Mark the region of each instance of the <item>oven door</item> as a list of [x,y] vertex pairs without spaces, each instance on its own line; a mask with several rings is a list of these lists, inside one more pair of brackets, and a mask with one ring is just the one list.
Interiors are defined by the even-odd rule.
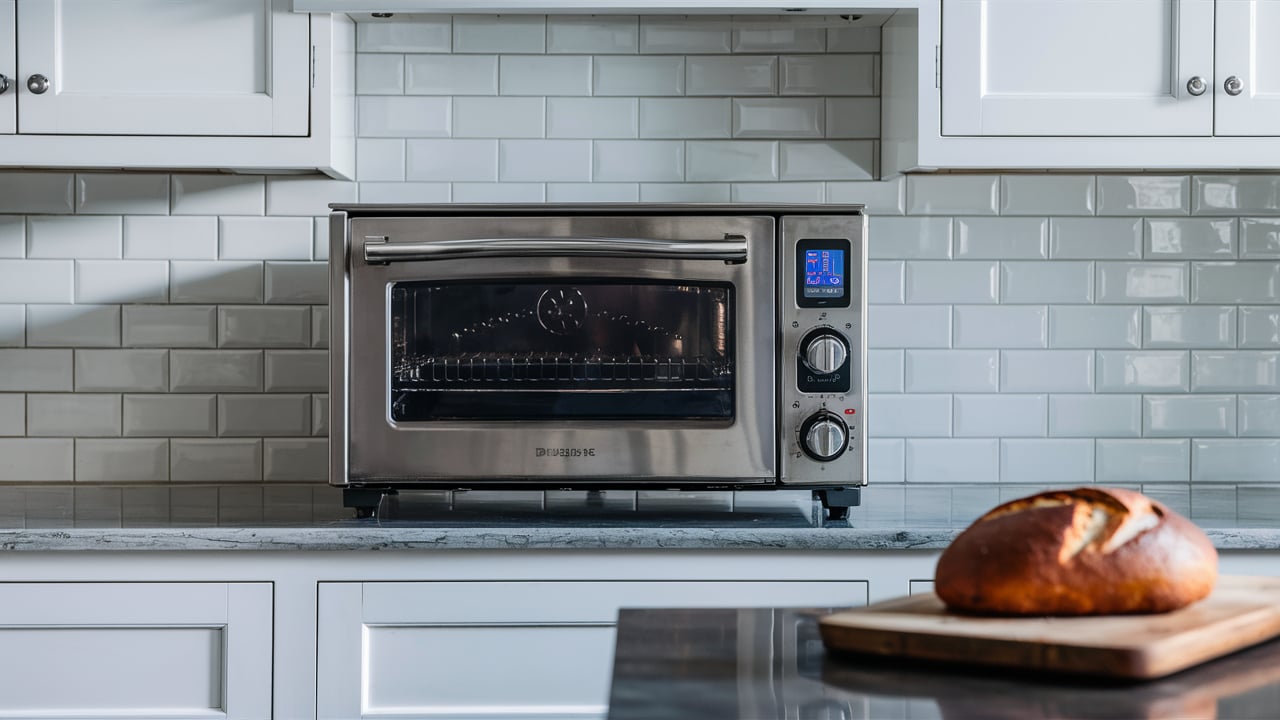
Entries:
[[472,486],[558,482],[565,486],[631,483],[771,483],[776,478],[775,297],[775,223],[771,217],[579,217],[470,217],[358,218],[351,221],[347,416],[349,482],[370,484],[431,483]]

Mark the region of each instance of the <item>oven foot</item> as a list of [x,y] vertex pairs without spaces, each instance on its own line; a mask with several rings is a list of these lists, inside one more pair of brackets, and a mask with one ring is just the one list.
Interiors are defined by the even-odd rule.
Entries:
[[848,520],[850,508],[861,504],[861,488],[854,488],[842,488],[814,491],[814,494],[821,503],[825,516],[826,521],[844,522]]
[[343,507],[355,509],[356,518],[362,519],[374,517],[381,504],[384,495],[395,494],[394,490],[387,488],[343,488]]

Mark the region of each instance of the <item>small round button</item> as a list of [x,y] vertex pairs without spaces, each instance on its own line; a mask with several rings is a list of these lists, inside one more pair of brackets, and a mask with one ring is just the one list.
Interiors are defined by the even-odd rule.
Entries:
[[837,335],[830,333],[823,333],[809,339],[805,344],[803,351],[803,360],[805,365],[818,374],[830,374],[842,367],[848,355],[848,349],[844,340]]
[[846,447],[848,438],[847,427],[841,419],[828,413],[819,413],[810,417],[801,427],[801,445],[804,452],[813,459],[822,462],[832,461],[843,453]]

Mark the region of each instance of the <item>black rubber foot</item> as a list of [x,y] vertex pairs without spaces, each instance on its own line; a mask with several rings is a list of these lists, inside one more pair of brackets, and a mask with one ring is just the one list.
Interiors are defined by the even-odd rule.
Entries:
[[354,509],[356,518],[362,519],[375,517],[384,495],[394,493],[394,491],[386,488],[343,488],[343,507]]
[[850,507],[855,507],[861,505],[861,487],[814,491],[815,496],[821,501],[826,521],[848,521]]

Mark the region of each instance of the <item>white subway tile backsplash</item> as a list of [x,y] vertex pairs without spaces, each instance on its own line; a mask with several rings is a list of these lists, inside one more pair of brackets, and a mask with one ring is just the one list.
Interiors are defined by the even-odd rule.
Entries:
[[905,265],[903,261],[884,261],[874,260],[868,262],[868,274],[865,292],[869,303],[876,304],[904,303],[904,287]]
[[268,215],[319,216],[327,215],[330,211],[329,203],[355,203],[357,196],[357,185],[353,182],[322,177],[300,177],[283,176],[268,179],[266,191],[266,211]]
[[176,394],[172,395],[125,395],[123,401],[123,435],[134,437],[163,437],[214,436],[216,427],[216,414],[215,395]]
[[170,302],[180,303],[263,302],[263,262],[203,261],[174,261],[169,264],[170,276]]
[[222,395],[218,397],[218,432],[220,436],[308,436],[311,429],[310,409],[311,403],[309,395],[283,395],[247,394],[243,395]]
[[[219,439],[172,439],[170,445],[171,479],[176,482],[208,482],[261,481],[263,474],[262,439],[241,440]],[[199,506],[204,507],[207,503],[201,502]]]
[[0,260],[0,303],[58,303],[71,302],[73,298],[74,263],[69,260]]
[[869,140],[831,140],[827,141],[785,141],[779,144],[781,180],[868,180],[875,176],[874,168],[876,143]]
[[329,348],[329,331],[330,319],[328,306],[313,306],[311,315],[312,317],[312,348]]
[[980,175],[951,177],[947,176],[911,175],[907,179],[907,213],[914,215],[994,215],[998,214],[1000,181],[999,176],[986,176]]
[[1188,352],[1174,351],[1098,351],[1096,392],[1168,392],[1185,391],[1189,390],[1190,360]]
[[[733,121],[732,101],[728,98],[640,98],[638,108],[639,114],[638,131],[641,138],[678,138],[682,139],[727,138],[731,136]],[[629,99],[597,100],[597,102],[637,102]],[[630,112],[636,112],[633,105]]]
[[0,175],[0,213],[67,214],[74,212],[75,190],[74,174],[68,173],[21,172],[5,172]]
[[592,73],[593,94],[599,96],[676,96],[685,94],[685,58],[678,56],[606,56],[594,58]]
[[493,182],[498,180],[498,140],[467,139],[415,140],[406,141],[406,179],[413,180],[464,182],[468,181]]
[[1146,219],[1146,234],[1145,257],[1156,259],[1212,259],[1233,258],[1237,255],[1236,223],[1234,219],[1221,220],[1197,218],[1178,219]]
[[1150,437],[1193,437],[1236,436],[1237,418],[1236,395],[1146,395],[1144,399],[1144,435]]
[[283,304],[328,303],[328,264],[319,262],[266,262],[265,267],[265,302]]
[[[734,137],[744,138],[823,137],[826,117],[825,101],[821,98],[738,98],[732,100],[732,133]],[[654,114],[661,116],[660,110]]]
[[319,436],[328,436],[329,402],[328,395],[312,395],[312,434]]
[[318,217],[314,218],[313,233],[313,259],[317,261],[327,261],[329,257],[330,232],[329,217]]
[[219,308],[219,346],[230,348],[305,348],[310,346],[310,308],[303,306],[265,306],[261,307],[243,306],[225,306]]
[[0,258],[24,258],[26,253],[26,220],[24,216],[16,215],[0,216]]
[[452,202],[461,203],[542,203],[545,197],[545,186],[541,183],[528,183],[503,182],[499,183],[456,183],[452,191]]
[[827,27],[827,45],[826,50],[833,53],[838,52],[854,52],[875,53],[881,51],[881,28],[876,26],[848,26],[844,27]]
[[419,17],[411,19],[398,18],[390,22],[364,21],[356,24],[357,36],[357,49],[361,52],[383,52],[396,53],[419,52],[435,52],[446,53],[451,50],[452,21],[449,16]]
[[646,102],[657,102],[653,99],[552,97],[546,99],[546,136],[554,138],[608,139],[613,138],[636,138],[639,132],[640,104]]
[[878,57],[869,55],[785,55],[779,58],[777,87],[781,95],[855,96],[867,96],[876,95],[878,91]]
[[78,173],[76,177],[77,183],[76,210],[78,214],[107,214],[168,215],[170,210],[170,177],[166,174],[137,173],[133,174],[113,173]]
[[706,16],[702,17],[682,15],[672,16],[644,15],[639,18],[639,52],[653,54],[729,53],[731,49],[731,23],[727,16]]
[[175,215],[262,215],[265,211],[265,179],[261,177],[238,175],[192,175],[174,174],[171,179],[171,212]]
[[361,95],[399,95],[404,93],[405,85],[404,56],[397,54],[385,54],[361,53],[356,56],[356,92]]
[[[136,350],[74,350],[74,387],[77,392],[165,392],[168,388],[168,365],[169,351],[160,349],[140,349]],[[51,359],[61,371],[65,364],[66,385],[63,389],[70,390],[72,360],[70,355]],[[56,350],[49,353],[70,353],[70,350]]]
[[872,216],[869,220],[868,236],[875,239],[869,241],[868,254],[871,259],[941,259],[950,257],[952,241],[952,221],[947,218],[886,217]]
[[868,348],[950,348],[952,335],[951,322],[952,316],[951,307],[946,305],[874,305],[869,307],[867,324]]
[[872,418],[869,422],[870,433],[875,438],[898,437],[950,437],[952,425],[952,396],[948,394],[927,395],[923,394],[889,394],[870,397],[868,403],[868,413]]
[[1221,482],[1250,483],[1273,482],[1280,472],[1280,439],[1194,439],[1192,443],[1191,466],[1191,483]]
[[545,198],[547,202],[563,203],[608,202],[635,203],[639,201],[639,185],[632,183],[548,183],[545,187]]
[[264,481],[303,481],[324,482],[328,477],[328,443],[322,439],[264,439]]
[[994,439],[906,439],[905,444],[905,463],[906,479],[908,483],[917,482],[946,484],[959,483],[993,483],[999,480],[999,441]]
[[691,181],[766,181],[778,179],[778,146],[776,142],[758,141],[735,141],[690,141],[686,143],[686,180]]
[[1050,223],[1050,258],[1058,259],[1141,259],[1143,244],[1143,221],[1139,219],[1117,218],[1053,218]]
[[[498,57],[494,55],[407,55],[405,61],[405,93],[409,95],[435,95],[448,96],[471,95],[498,95]],[[367,135],[362,128],[361,135]],[[429,105],[432,110],[437,106]]]
[[1244,348],[1280,348],[1280,308],[1268,307],[1239,307],[1239,347]]
[[1263,393],[1274,392],[1280,379],[1280,352],[1243,350],[1239,351],[1208,351],[1191,351],[1191,391],[1196,392],[1259,392]]
[[739,25],[733,30],[732,50],[737,53],[754,52],[824,52],[827,48],[826,28],[786,24],[782,19],[772,18],[766,19],[767,25],[762,23],[756,26],[747,25],[739,18]]
[[1169,306],[1165,307],[1148,307],[1144,309],[1145,314],[1143,346],[1151,348],[1228,348],[1236,346],[1236,308],[1219,306]]
[[826,182],[828,202],[834,204],[849,203],[865,205],[865,209],[873,218],[888,215],[902,215],[905,211],[905,176],[900,175],[894,179],[877,181]]
[[500,182],[543,182],[548,181],[569,182],[590,180],[592,169],[592,143],[588,140],[500,140],[499,144],[498,173]]
[[267,350],[265,354],[265,391],[270,392],[325,392],[328,387],[329,373],[328,352],[323,350]]
[[546,52],[551,53],[584,54],[635,54],[638,50],[639,18],[635,16],[589,15],[549,15],[546,20]]
[[1184,482],[1189,481],[1190,441],[1185,439],[1165,440],[1148,440],[1100,439],[1096,442],[1096,456],[1095,481],[1100,484],[1114,485],[1118,484]]
[[753,182],[755,183],[734,183],[731,187],[731,202],[764,204],[777,203],[796,203],[823,204],[825,197],[825,185],[819,182],[795,183]]
[[26,308],[22,305],[0,305],[0,347],[23,347],[25,343],[26,324],[25,320]]
[[994,303],[998,302],[999,286],[996,262],[911,260],[906,263],[906,299],[908,303]]
[[257,218],[225,217],[219,220],[219,257],[224,260],[310,260],[312,253],[312,234],[313,222],[310,218],[292,217],[271,217]]
[[1140,348],[1143,343],[1143,325],[1141,308],[1134,306],[1075,306],[1066,305],[1050,307],[1049,315],[1049,346],[1056,348]]
[[1043,394],[957,394],[953,398],[955,436],[988,437],[1042,437],[1047,435],[1048,412],[1047,407],[1047,396]]
[[1049,435],[1057,437],[1139,437],[1142,433],[1142,416],[1141,395],[1054,394],[1049,397]]
[[161,389],[176,392],[261,392],[264,387],[264,352],[260,350],[173,350],[170,354],[171,386]]
[[1218,215],[1229,214],[1255,214],[1272,215],[1280,213],[1280,178],[1263,175],[1252,175],[1238,176],[1194,176],[1194,198],[1193,213],[1198,214]]
[[829,97],[825,103],[825,132],[827,138],[859,138],[878,139],[880,135],[880,98],[843,98]]
[[75,302],[80,303],[133,303],[166,302],[168,298],[168,263],[164,261],[148,260],[82,260],[75,262]]
[[1000,296],[1002,302],[1012,304],[1086,304],[1093,302],[1094,290],[1094,263],[1086,262],[1058,261],[1041,262],[1031,261],[1000,262],[1001,289]]
[[731,186],[727,183],[646,183],[640,185],[640,201],[658,203],[728,203],[731,199]]
[[1094,476],[1094,441],[1082,439],[1008,439],[1000,441],[1000,482],[1005,483],[1030,483],[1067,486],[1090,484]]
[[25,395],[18,393],[5,393],[0,395],[0,436],[24,436],[26,432],[26,422]]
[[210,260],[218,258],[218,220],[214,217],[196,217],[126,216],[123,220],[123,257],[129,259],[167,259]]
[[872,393],[901,393],[904,388],[904,352],[900,350],[867,350],[867,392]]
[[518,53],[540,53],[545,52],[546,16],[513,14],[497,15],[480,15],[466,14],[453,16],[452,52],[457,53],[476,53],[495,52]]
[[121,397],[117,395],[77,394],[31,394],[27,396],[27,432],[28,436],[87,437],[119,436],[121,432]]
[[1049,220],[1042,218],[956,217],[955,222],[953,255],[958,259],[1044,259],[1048,258],[1047,243]]
[[1192,282],[1191,301],[1197,303],[1272,303],[1280,294],[1280,262],[1196,262],[1191,264]]
[[1044,306],[961,306],[954,306],[954,346],[960,348],[1044,348],[1047,344],[1048,309]]
[[447,137],[451,132],[452,99],[448,98],[405,96],[363,96],[358,99],[358,116],[359,132],[362,137],[394,137],[398,138]]
[[[894,488],[892,484],[900,484],[905,480],[904,461],[904,441],[900,439],[884,439],[872,438],[867,441],[868,476],[871,483],[894,490],[901,490],[901,486]],[[901,501],[897,505],[901,510]],[[875,511],[883,510],[883,506]],[[872,511],[869,506],[867,511]]]
[[0,464],[0,482],[28,483],[33,482],[71,482],[74,476],[73,449],[74,440],[67,438],[0,438],[0,456],[6,457],[6,462]]
[[356,171],[357,179],[363,181],[403,181],[405,177],[405,140],[397,138],[358,138],[356,142]]
[[463,138],[542,138],[545,134],[544,120],[546,115],[545,99],[540,97],[460,97],[453,100],[452,136]]
[[1187,215],[1190,209],[1190,178],[1185,176],[1153,176],[1149,175],[1133,176],[1102,175],[1097,177],[1098,215]]
[[26,334],[26,345],[30,347],[119,347],[121,338],[121,307],[116,305],[32,305],[27,305]]
[[[361,182],[360,187],[360,201],[364,203],[388,203],[393,204],[416,203],[448,203],[451,197],[451,185],[445,182],[432,183],[426,182]],[[327,245],[325,255],[316,252],[316,259],[327,259]]]
[[536,56],[502,55],[499,59],[499,91],[501,95],[566,96],[584,96],[592,94],[592,62],[590,57],[580,56]]
[[999,350],[931,350],[923,349],[905,351],[905,388],[908,393],[931,393],[938,392],[971,393],[997,392],[999,388]]
[[772,95],[778,91],[778,58],[773,56],[752,55],[730,56],[709,56],[691,56],[686,59],[686,95]]
[[29,216],[27,223],[27,258],[61,258],[65,259],[104,258],[118,258],[122,257],[121,218],[117,216],[96,217],[60,216]]
[[594,143],[592,180],[599,182],[677,182],[684,180],[685,155],[683,142],[664,140],[601,140]]
[[1002,176],[1000,180],[1000,215],[1041,216],[1094,215],[1096,190],[1095,177],[1090,175],[1060,175],[1027,174]]
[[1239,395],[1238,400],[1238,434],[1243,437],[1271,437],[1280,436],[1280,395]]
[[1093,392],[1094,370],[1094,352],[1085,350],[1009,350],[1000,352],[1000,392],[1065,393],[1079,392],[1084,393]]
[[1245,259],[1275,259],[1280,258],[1280,220],[1276,219],[1250,218],[1241,218],[1239,222],[1240,246],[1240,258]]
[[1137,263],[1119,262],[1098,262],[1097,267],[1097,303],[1187,303],[1189,299],[1189,271],[1186,263],[1154,262]]

